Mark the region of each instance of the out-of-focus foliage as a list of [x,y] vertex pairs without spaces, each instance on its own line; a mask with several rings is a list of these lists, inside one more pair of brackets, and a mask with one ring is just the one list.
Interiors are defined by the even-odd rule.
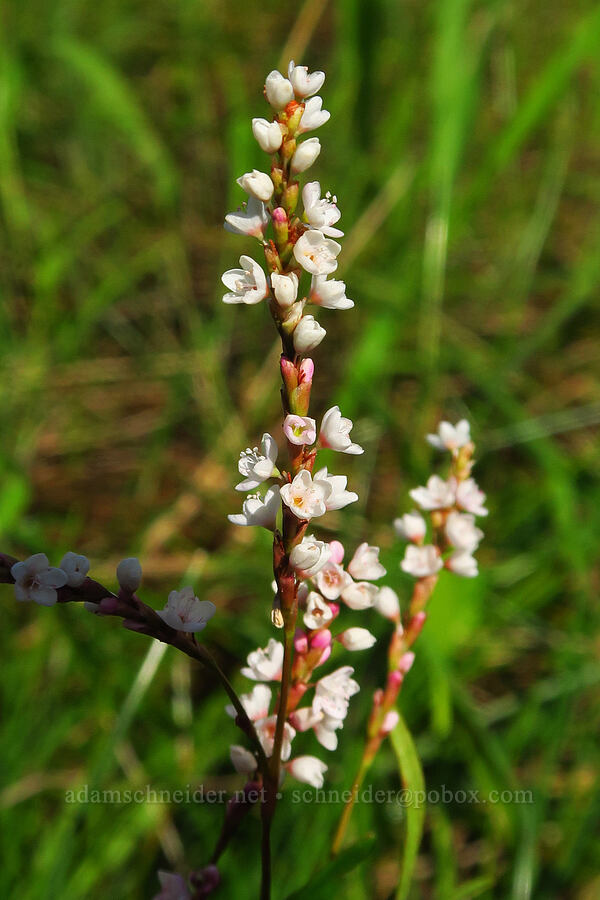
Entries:
[[[417,742],[429,791],[531,790],[533,803],[430,803],[411,897],[593,898],[599,895],[598,818],[598,537],[600,526],[597,440],[600,252],[600,13],[595,2],[312,0],[300,5],[253,0],[8,0],[0,34],[0,528],[3,550],[22,556],[45,549],[56,563],[68,548],[89,555],[96,577],[110,581],[119,558],[137,553],[144,562],[147,596],[162,604],[166,591],[187,580],[219,607],[204,636],[238,685],[237,662],[270,635],[269,536],[227,524],[240,499],[234,492],[236,454],[279,420],[277,348],[265,308],[224,308],[218,276],[253,246],[222,232],[223,215],[242,201],[233,178],[264,161],[250,134],[249,117],[268,113],[259,91],[266,73],[288,55],[328,73],[323,103],[332,113],[314,175],[339,198],[346,235],[342,274],[357,305],[351,313],[322,312],[329,336],[316,353],[315,411],[339,401],[367,453],[341,463],[362,500],[326,521],[351,545],[365,538],[382,545],[390,582],[406,601],[411,582],[398,571],[401,550],[389,523],[409,506],[406,491],[429,473],[434,457],[421,438],[440,418],[469,417],[479,449],[478,479],[490,498],[479,580],[442,579],[402,699],[402,713]],[[228,760],[228,744],[238,739],[216,685],[170,651],[146,659],[147,640],[71,606],[51,610],[18,605],[3,587],[0,827],[3,839],[0,896],[34,900],[153,896],[156,869],[204,863],[215,840],[223,809],[205,804],[66,804],[68,788],[238,788]],[[275,828],[275,897],[300,889],[318,864],[324,864],[339,804],[295,802],[291,780]],[[400,804],[364,802],[356,807],[348,840],[376,833],[376,848],[338,889],[347,900],[390,897],[398,878],[405,819]],[[362,687],[330,766],[327,788],[350,786],[371,694],[385,672],[384,650],[354,660]],[[223,897],[256,897],[258,881],[257,823],[251,818],[223,861]],[[393,751],[385,746],[369,776],[373,791],[401,789]],[[360,616],[386,643],[386,625],[368,613]]]

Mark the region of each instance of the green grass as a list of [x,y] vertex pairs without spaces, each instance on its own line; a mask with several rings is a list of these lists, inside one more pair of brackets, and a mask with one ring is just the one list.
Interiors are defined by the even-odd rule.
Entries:
[[[0,35],[0,547],[21,557],[44,548],[55,561],[69,548],[88,554],[98,577],[109,582],[121,556],[142,556],[149,598],[160,604],[168,589],[189,580],[220,608],[205,637],[239,686],[238,661],[270,635],[269,538],[229,527],[226,517],[240,502],[233,490],[237,452],[279,421],[277,351],[265,308],[231,309],[220,304],[219,276],[252,246],[221,231],[222,218],[242,198],[232,179],[262,161],[249,129],[249,117],[266,114],[260,85],[285,45],[308,48],[302,62],[327,71],[323,103],[332,113],[314,175],[340,197],[347,248],[341,272],[357,305],[351,313],[321,313],[329,337],[316,354],[315,412],[339,401],[368,452],[344,467],[362,500],[328,522],[351,544],[367,537],[381,544],[391,584],[408,597],[390,521],[408,506],[407,490],[427,476],[434,460],[422,439],[439,417],[469,416],[479,448],[478,478],[490,500],[478,581],[442,580],[402,698],[403,716],[414,737],[428,790],[532,790],[534,803],[429,804],[409,898],[593,898],[600,892],[598,754],[598,549],[600,488],[597,477],[600,185],[600,17],[596,3],[437,0],[426,4],[347,0],[308,9],[268,2],[26,0],[5,5]],[[47,609],[18,606],[3,588],[0,823],[3,844],[0,895],[36,900],[153,896],[158,867],[199,866],[210,855],[221,812],[208,804],[68,805],[64,792],[87,783],[101,789],[239,787],[226,756],[235,735],[216,684],[171,652],[153,659],[147,641],[75,608]],[[392,897],[399,876],[406,820],[397,804],[358,804],[347,839],[359,842],[353,873],[332,888],[325,871],[314,890],[353,900]],[[301,890],[314,869],[324,866],[339,806],[282,803],[275,831],[276,899]],[[330,768],[329,786],[345,790],[351,782],[372,691],[383,679],[382,659],[356,661],[361,687]],[[257,821],[251,817],[223,862],[223,897],[254,898],[258,886]],[[374,791],[401,788],[393,749],[385,746],[368,776]],[[366,615],[384,643],[386,626]]]

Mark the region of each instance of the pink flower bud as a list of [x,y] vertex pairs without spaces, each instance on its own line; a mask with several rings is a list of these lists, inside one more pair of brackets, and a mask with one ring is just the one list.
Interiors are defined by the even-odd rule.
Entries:
[[301,629],[297,629],[295,635],[294,640],[294,644],[296,652],[300,654],[306,654],[308,650],[308,641],[306,633]]
[[330,560],[336,564],[341,564],[344,556],[344,548],[340,541],[335,540],[330,542],[329,546],[330,546],[331,555]]
[[387,686],[392,690],[398,690],[403,680],[404,676],[404,672],[403,672],[398,669],[389,673],[387,681]]
[[331,646],[327,647],[326,647],[317,664],[319,666],[324,664],[329,658],[331,654]]
[[387,735],[395,728],[399,721],[399,716],[398,712],[394,710],[390,710],[385,716],[382,724],[381,731],[382,735]]
[[331,644],[332,639],[331,632],[327,629],[318,630],[311,638],[311,642],[310,643],[311,649],[319,649],[329,647]]
[[312,382],[314,371],[314,363],[312,359],[306,358],[301,363],[298,372],[298,377],[299,383],[305,383]]
[[339,614],[340,610],[340,605],[334,602],[329,602],[328,605],[332,613],[332,619],[336,617]]
[[415,658],[415,654],[409,651],[402,656],[400,660],[398,665],[398,669],[402,674],[406,674],[412,666]]
[[272,220],[275,225],[280,225],[287,224],[288,219],[286,211],[282,207],[278,207],[272,211]]

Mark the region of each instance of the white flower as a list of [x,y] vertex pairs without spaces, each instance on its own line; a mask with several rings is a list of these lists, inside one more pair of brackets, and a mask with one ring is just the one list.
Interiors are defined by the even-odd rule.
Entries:
[[323,200],[320,196],[321,191],[319,181],[306,183],[303,189],[302,195],[306,220],[313,228],[330,237],[342,237],[344,232],[332,226],[342,217],[336,204],[337,200],[336,196],[331,200],[331,195],[328,191]]
[[357,548],[351,561],[347,566],[348,571],[352,577],[358,580],[376,580],[382,577],[386,574],[386,570],[379,561],[379,548],[376,546],[370,546],[365,541]]
[[294,99],[294,90],[291,82],[286,78],[277,70],[273,70],[268,75],[265,82],[265,93],[267,100],[272,107],[277,110],[282,110],[290,101]]
[[226,216],[224,226],[226,230],[232,233],[252,236],[262,240],[265,229],[269,221],[269,217],[264,204],[254,196],[250,196],[247,202],[243,205],[242,209],[234,213],[231,213]]
[[169,592],[167,603],[163,610],[157,610],[157,614],[167,625],[176,630],[186,632],[199,632],[205,628],[209,619],[216,613],[216,605],[210,601],[201,601],[195,596],[192,587],[185,587],[181,590]]
[[301,577],[306,578],[314,576],[328,562],[330,555],[330,550],[329,545],[325,542],[317,540],[311,535],[303,538],[301,542],[292,549],[289,556],[290,562]]
[[183,876],[177,873],[173,873],[164,871],[159,871],[158,876],[161,887],[161,892],[154,896],[153,900],[189,900],[190,894]]
[[344,717],[339,718],[320,712],[321,719],[313,725],[315,736],[319,743],[325,748],[331,751],[337,750],[338,740],[336,731],[343,728],[344,721]]
[[313,727],[324,719],[324,712],[315,712],[312,707],[305,707],[293,711],[290,715],[290,721],[297,731],[304,732]]
[[318,629],[329,622],[333,618],[333,614],[329,606],[325,602],[319,593],[311,591],[308,595],[306,612],[303,617],[304,625],[309,629],[313,630]]
[[470,428],[469,423],[466,419],[462,419],[454,426],[445,420],[439,423],[437,434],[427,434],[427,441],[434,447],[439,450],[449,450],[453,452],[461,448],[470,442]]
[[376,638],[369,630],[361,627],[352,627],[336,635],[336,639],[349,651],[357,651],[371,648],[376,642]]
[[325,482],[313,482],[309,470],[303,469],[295,477],[292,482],[284,485],[280,490],[282,500],[299,519],[309,519],[324,514],[326,510],[326,500],[331,490]]
[[320,592],[327,600],[334,601],[338,599],[344,589],[353,583],[351,577],[341,566],[330,561],[319,571],[316,577],[315,582]]
[[298,279],[297,274],[283,275],[274,272],[271,276],[271,281],[273,292],[278,303],[283,308],[289,308],[295,301],[297,297],[298,287]]
[[483,531],[475,526],[475,516],[472,514],[462,514],[458,512],[452,512],[447,516],[445,527],[447,540],[457,549],[471,554],[477,547],[484,535]]
[[18,601],[34,601],[41,605],[50,606],[55,604],[58,598],[57,589],[67,584],[67,574],[59,568],[50,567],[48,558],[45,554],[39,553],[31,556],[24,561],[15,563],[11,569],[11,574],[15,581],[15,596]]
[[333,273],[338,266],[336,258],[341,250],[341,245],[323,235],[321,231],[309,229],[303,233],[294,246],[294,255],[298,263],[308,272],[319,275],[325,275]]
[[247,667],[241,668],[241,674],[245,677],[257,681],[276,681],[280,680],[284,653],[284,648],[282,643],[271,637],[266,648],[260,648],[250,653],[247,658]]
[[277,445],[274,439],[269,433],[265,433],[262,437],[260,453],[257,447],[252,449],[248,448],[240,453],[240,459],[238,463],[238,469],[241,475],[245,476],[244,480],[236,485],[235,489],[239,491],[255,490],[259,485],[272,476],[276,463],[278,451]]
[[262,499],[257,495],[248,497],[243,504],[242,513],[228,516],[229,521],[235,524],[245,526],[251,526],[258,525],[274,531],[279,505],[280,488],[276,485],[272,485],[267,491],[265,495]]
[[378,588],[374,585],[367,582],[359,582],[350,584],[342,590],[341,598],[348,607],[354,610],[362,610],[374,606],[378,592]]
[[246,193],[265,203],[269,201],[274,191],[274,185],[270,176],[266,173],[253,169],[252,172],[246,173],[236,180]]
[[304,133],[308,131],[317,129],[328,121],[330,117],[330,113],[326,110],[322,110],[322,98],[315,96],[306,102],[297,131],[300,133]]
[[379,589],[374,605],[375,609],[383,616],[393,621],[398,621],[400,614],[400,608],[398,596],[394,590],[388,586],[384,586]]
[[[257,684],[252,688],[251,692],[240,695],[240,700],[249,718],[253,722],[268,716],[269,708],[272,695],[271,689],[265,684]],[[224,707],[228,715],[235,719],[237,712],[234,706],[230,704]]]
[[431,545],[420,546],[408,545],[406,548],[405,555],[400,565],[403,571],[417,578],[425,577],[435,574],[443,567],[443,563],[435,546]]
[[270,122],[263,118],[252,118],[252,131],[254,136],[262,150],[268,153],[273,153],[277,151],[282,144],[283,136],[280,126],[277,122]]
[[302,172],[309,168],[315,162],[321,151],[321,146],[318,138],[309,138],[299,144],[292,158],[290,166],[292,174],[297,174]]
[[72,552],[67,552],[61,561],[59,568],[67,575],[67,584],[73,588],[77,588],[81,586],[85,580],[90,568],[90,562],[85,556],[76,554]]
[[239,260],[242,268],[227,270],[223,275],[221,281],[229,289],[222,299],[225,304],[241,304],[253,305],[264,299],[268,293],[267,283],[265,274],[261,266],[248,256],[242,255]]
[[419,487],[414,489],[409,492],[411,497],[422,509],[429,510],[448,508],[454,505],[456,494],[455,480],[451,479],[446,482],[437,475],[433,475],[428,479],[426,487]]
[[330,486],[331,491],[326,500],[326,506],[327,510],[334,510],[343,508],[349,504],[358,500],[358,494],[346,490],[347,480],[347,476],[341,476],[329,475],[327,467],[323,467],[313,476],[313,480],[326,483]]
[[465,577],[476,577],[478,574],[478,567],[476,559],[468,552],[460,550],[451,554],[446,561],[446,565],[449,570],[458,575]]
[[340,410],[338,406],[334,406],[325,413],[322,420],[319,438],[321,445],[337,451],[355,455],[364,453],[363,448],[356,444],[352,443],[349,434],[353,426],[352,420],[342,417]]
[[323,787],[324,781],[324,775],[328,768],[326,764],[314,756],[305,755],[296,758],[289,763],[286,767],[290,774],[299,781],[310,785],[318,789]]
[[426,531],[426,523],[423,517],[418,512],[414,511],[412,513],[408,513],[394,520],[394,527],[398,535],[405,540],[416,542],[420,541],[425,537]]
[[142,569],[138,558],[125,558],[118,564],[116,572],[118,583],[121,588],[132,593],[138,589],[141,583],[142,577]]
[[257,767],[257,762],[252,753],[242,746],[238,745],[230,745],[230,755],[231,761],[237,773],[249,775],[253,773]]
[[[256,732],[265,753],[268,758],[273,754],[277,716],[274,715],[267,718],[260,720],[255,723]],[[291,743],[296,733],[295,729],[286,721],[284,725],[283,738],[281,749],[281,760],[284,761],[288,760],[291,754]]]
[[284,420],[283,429],[285,435],[289,442],[295,445],[309,445],[314,443],[316,439],[316,423],[314,419],[296,415],[288,414]]
[[316,71],[309,74],[308,68],[304,66],[296,66],[293,60],[289,63],[288,72],[288,77],[292,85],[296,97],[302,98],[309,97],[317,93],[321,88],[325,80],[325,73],[321,71]]
[[354,673],[354,669],[349,666],[344,666],[318,681],[316,687],[312,706],[315,712],[322,711],[336,719],[344,719],[348,710],[348,699],[359,691],[359,686],[351,677]]
[[298,354],[303,354],[309,352],[321,343],[326,334],[326,330],[310,315],[306,315],[300,320],[293,333],[294,348]]
[[337,309],[341,310],[353,308],[354,303],[351,299],[347,298],[345,293],[346,287],[345,282],[337,280],[327,280],[326,275],[313,275],[312,278],[309,298],[311,303],[330,309]]
[[459,482],[456,488],[456,503],[464,510],[477,516],[484,516],[488,514],[488,510],[483,506],[486,496],[478,487],[473,477]]

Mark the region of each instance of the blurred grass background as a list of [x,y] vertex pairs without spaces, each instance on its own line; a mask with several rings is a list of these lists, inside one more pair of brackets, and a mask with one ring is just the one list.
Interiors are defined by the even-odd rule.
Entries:
[[[250,134],[249,117],[268,114],[260,93],[266,72],[290,58],[327,71],[323,103],[332,113],[314,176],[339,197],[346,234],[340,271],[357,306],[349,313],[322,312],[328,338],[316,353],[315,412],[338,401],[367,450],[363,458],[336,460],[362,499],[325,523],[352,545],[365,538],[381,544],[391,583],[406,601],[411,585],[397,569],[402,550],[392,535],[391,520],[409,507],[407,490],[427,477],[434,460],[422,437],[440,418],[469,417],[479,449],[478,479],[490,500],[478,580],[442,580],[402,698],[403,713],[416,738],[429,789],[530,789],[533,804],[431,804],[411,896],[430,898],[594,898],[600,896],[598,748],[599,704],[598,535],[600,531],[597,432],[600,415],[598,286],[600,281],[600,6],[590,0],[429,0],[312,0],[296,5],[264,0],[104,0],[7,0],[0,17],[0,410],[0,528],[3,550],[22,557],[45,548],[55,564],[68,548],[89,555],[95,576],[112,584],[117,560],[134,553],[143,560],[147,597],[162,605],[167,591],[185,580],[220,607],[205,637],[241,688],[237,662],[270,635],[269,535],[227,524],[240,499],[233,491],[238,451],[278,423],[277,349],[265,308],[224,308],[219,275],[253,246],[222,232],[223,215],[242,200],[233,178],[264,161]],[[86,783],[104,788],[238,787],[226,754],[236,736],[216,685],[182,659],[73,606],[51,610],[16,605],[4,588],[0,817],[3,843],[0,896],[34,900],[153,896],[158,867],[198,866],[210,855],[222,814],[209,805],[66,805],[65,791]],[[300,886],[325,855],[339,807],[296,804],[282,803],[275,834],[276,898]],[[349,838],[378,835],[371,857],[334,894],[350,900],[391,897],[398,875],[404,820],[398,805],[363,804],[356,809]],[[383,679],[386,625],[363,613],[382,639],[380,660],[354,658],[362,687],[330,767],[328,786],[349,787],[372,691]],[[256,897],[258,881],[257,822],[249,819],[223,863],[223,897]],[[375,790],[400,788],[391,747],[385,747],[369,776]]]

